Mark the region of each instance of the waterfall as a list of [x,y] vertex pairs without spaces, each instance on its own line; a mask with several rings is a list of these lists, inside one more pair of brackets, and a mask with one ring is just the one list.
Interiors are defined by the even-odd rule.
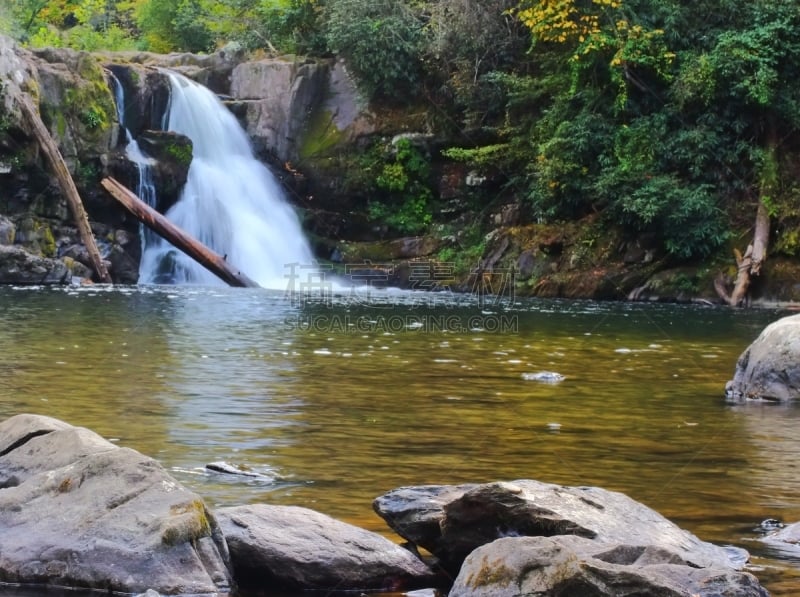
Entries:
[[[279,183],[266,167],[255,158],[246,134],[232,114],[210,90],[180,75],[167,73],[172,84],[167,129],[186,135],[193,141],[193,156],[186,184],[177,203],[165,214],[172,222],[221,255],[230,263],[264,287],[285,289],[291,268],[313,265],[313,256],[292,207],[287,203]],[[164,283],[221,284],[216,277],[161,238],[143,251],[139,283]]]
[[[121,129],[125,134],[126,144],[126,155],[130,161],[136,165],[138,174],[137,186],[135,190],[136,194],[151,207],[155,208],[157,197],[152,174],[152,159],[145,155],[138,143],[132,136],[129,130],[124,123],[125,102],[124,89],[120,81],[112,72],[108,71],[112,81],[118,121]],[[144,226],[140,224],[140,233],[142,240],[142,254],[146,251],[148,245],[153,244],[158,238],[156,234]]]

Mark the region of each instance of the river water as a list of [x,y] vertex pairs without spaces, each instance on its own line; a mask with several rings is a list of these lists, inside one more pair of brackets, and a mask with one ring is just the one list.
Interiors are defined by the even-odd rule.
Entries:
[[[395,538],[370,507],[374,497],[402,485],[532,479],[568,485],[597,485],[631,495],[707,541],[742,546],[753,554],[754,572],[774,595],[800,595],[800,560],[764,548],[757,525],[767,517],[800,522],[800,464],[799,410],[795,407],[725,405],[722,392],[739,354],[767,323],[789,313],[778,309],[738,311],[714,307],[499,299],[478,296],[372,290],[312,298],[265,290],[187,287],[96,288],[0,288],[0,418],[31,411],[90,428],[120,444],[152,456],[213,506],[262,502],[305,506]],[[206,472],[205,465],[218,460],[262,474],[253,480]],[[560,383],[538,382],[533,374],[546,371],[565,376]]]

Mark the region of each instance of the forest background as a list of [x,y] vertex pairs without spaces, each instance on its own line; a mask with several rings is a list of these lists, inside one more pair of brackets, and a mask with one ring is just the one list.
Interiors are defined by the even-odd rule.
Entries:
[[[793,0],[695,0],[278,0],[17,0],[0,6],[0,29],[31,46],[64,46],[85,50],[119,50],[207,52],[227,46],[253,52],[342,57],[371,102],[426,111],[433,127],[455,141],[441,153],[448,159],[459,161],[496,182],[495,194],[520,202],[529,222],[575,221],[588,217],[622,228],[630,238],[649,237],[666,259],[677,264],[731,255],[731,247],[744,247],[765,220],[771,255],[800,257],[800,136],[800,14]],[[431,225],[435,198],[427,184],[426,157],[406,146],[378,174],[374,184],[388,192],[369,207],[373,218],[385,220],[400,233],[419,234]]]

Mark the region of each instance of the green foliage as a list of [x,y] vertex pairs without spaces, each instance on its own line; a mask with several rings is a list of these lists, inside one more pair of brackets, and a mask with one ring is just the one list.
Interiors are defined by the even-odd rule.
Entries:
[[368,96],[386,101],[401,101],[411,99],[418,90],[422,72],[421,51],[424,38],[424,24],[403,1],[396,2],[367,0],[331,0],[325,10],[327,43],[332,50],[344,57]]
[[81,119],[88,128],[93,129],[100,128],[103,124],[105,116],[98,107],[90,107],[82,111],[80,115]]
[[433,195],[429,185],[430,167],[427,157],[407,139],[403,138],[396,142],[392,159],[384,164],[375,179],[376,190],[384,195],[380,201],[370,201],[368,205],[368,214],[371,221],[384,224],[403,234],[418,234],[425,231],[430,225],[432,221],[431,203]]
[[178,50],[194,52],[204,52],[213,49],[213,38],[207,25],[203,7],[199,0],[180,0],[176,1],[156,0],[142,0],[136,11],[136,22],[144,37],[148,49],[158,52],[168,52]]
[[185,143],[170,143],[166,145],[166,152],[179,164],[186,166],[190,164],[193,158],[193,149],[191,144]]
[[475,270],[486,251],[486,238],[477,222],[472,222],[464,226],[444,225],[444,236],[453,239],[452,244],[444,247],[437,254],[438,261],[452,265],[454,274],[458,277],[464,276]]

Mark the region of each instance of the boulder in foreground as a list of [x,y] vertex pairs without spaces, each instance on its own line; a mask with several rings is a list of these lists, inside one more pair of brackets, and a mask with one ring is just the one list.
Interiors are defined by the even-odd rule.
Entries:
[[[728,550],[701,540],[651,509],[623,494],[595,487],[568,487],[529,480],[476,485],[407,487],[391,491],[375,500],[374,508],[399,535],[429,551],[438,558],[445,569],[456,573],[465,559],[474,549],[502,537],[576,535],[604,545],[654,546],[672,554],[687,566],[727,568],[737,567]],[[737,554],[739,562],[747,558]]]
[[593,597],[645,595],[664,597],[767,597],[768,593],[751,574],[724,568],[696,568],[687,566],[673,552],[652,546],[606,546],[579,536],[560,535],[551,537],[525,537],[503,538],[478,548],[468,556],[448,597],[517,597],[521,595],[543,595]]
[[434,581],[434,574],[417,556],[377,534],[361,529],[306,508],[259,504],[218,509],[217,514],[228,544],[238,584],[244,588],[251,587],[279,586],[295,589],[311,589],[331,591],[378,590],[397,590],[428,586]]
[[164,595],[193,594],[227,594],[232,584],[226,543],[214,518],[198,495],[185,489],[154,460],[130,449],[118,447],[91,431],[38,415],[18,415],[0,423],[0,578],[5,582],[131,593],[139,593],[152,589]]

